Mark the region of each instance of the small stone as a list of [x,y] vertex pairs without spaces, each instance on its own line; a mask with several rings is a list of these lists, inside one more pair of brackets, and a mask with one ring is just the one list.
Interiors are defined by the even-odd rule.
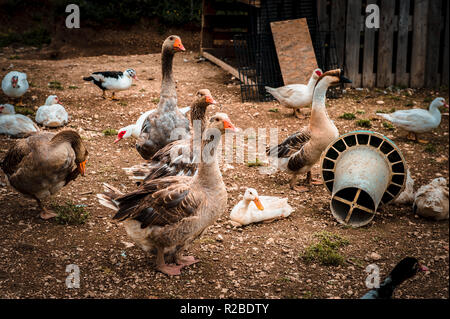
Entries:
[[384,101],[380,100],[375,102],[380,105],[384,104]]
[[380,260],[382,258],[381,255],[377,254],[379,253],[373,252],[372,252],[369,257],[373,260]]

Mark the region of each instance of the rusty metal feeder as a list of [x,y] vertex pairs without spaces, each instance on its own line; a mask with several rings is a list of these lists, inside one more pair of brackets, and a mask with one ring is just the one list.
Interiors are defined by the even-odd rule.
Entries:
[[380,133],[369,131],[355,131],[340,136],[328,146],[321,158],[321,173],[325,186],[332,196],[330,205],[332,214],[340,223],[357,227],[368,224],[373,218],[380,204],[384,205],[395,199],[404,189],[406,182],[406,163],[400,150],[392,141]]

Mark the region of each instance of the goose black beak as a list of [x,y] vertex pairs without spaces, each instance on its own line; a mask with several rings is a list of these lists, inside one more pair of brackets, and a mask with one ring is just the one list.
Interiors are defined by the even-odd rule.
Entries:
[[352,83],[352,82],[351,80],[347,78],[342,75],[340,77],[340,82],[343,83]]

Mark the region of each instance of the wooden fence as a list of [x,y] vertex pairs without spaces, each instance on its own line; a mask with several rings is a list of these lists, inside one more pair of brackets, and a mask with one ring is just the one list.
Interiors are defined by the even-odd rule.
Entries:
[[[337,55],[340,64],[344,66],[346,74],[353,82],[352,87],[386,87],[392,85],[404,87],[431,87],[448,86],[449,80],[449,0],[317,0],[317,8],[320,31],[333,31],[335,35]],[[368,4],[377,4],[380,9],[380,29],[366,29],[365,22],[367,14],[365,10]]]

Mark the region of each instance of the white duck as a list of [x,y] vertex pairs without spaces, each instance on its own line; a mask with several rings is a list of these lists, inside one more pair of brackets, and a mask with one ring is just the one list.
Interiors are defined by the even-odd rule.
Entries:
[[22,101],[22,97],[26,92],[28,90],[29,86],[26,73],[15,71],[11,71],[3,78],[2,83],[2,90],[8,97],[13,98],[20,98],[19,102],[16,106],[21,106],[23,105]]
[[35,123],[31,119],[24,115],[15,113],[14,106],[10,104],[2,104],[0,107],[0,134],[4,134],[9,135],[15,137],[22,137],[34,132],[38,132],[40,130]]
[[292,213],[293,209],[287,202],[287,198],[281,198],[270,196],[259,196],[256,190],[252,188],[247,188],[242,199],[238,204],[234,206],[230,214],[230,219],[235,223],[241,225],[246,225],[252,223],[264,221],[270,221],[279,218],[287,217]]
[[283,105],[289,108],[293,108],[294,110],[293,115],[299,118],[302,118],[298,114],[301,107],[307,106],[311,104],[315,85],[317,81],[322,74],[323,73],[321,69],[315,69],[312,74],[307,85],[303,84],[292,84],[277,88],[273,88],[266,86],[265,89],[273,96]]
[[438,97],[432,101],[429,107],[429,110],[419,109],[400,110],[393,113],[392,114],[376,113],[377,115],[382,117],[399,127],[409,132],[409,137],[420,143],[428,143],[428,141],[420,140],[417,135],[418,133],[422,133],[430,131],[438,127],[441,121],[441,114],[438,108],[441,106],[449,107],[444,98]]
[[[141,132],[143,123],[149,115],[153,113],[157,109],[153,109],[146,112],[141,115],[135,123],[119,129],[117,137],[114,143],[116,143],[123,139],[128,138],[131,136],[137,139],[139,136]],[[184,116],[191,109],[188,105],[188,107],[179,108],[179,110]]]
[[449,218],[449,189],[447,185],[447,180],[442,177],[433,180],[430,184],[420,187],[416,193],[414,202],[413,207],[414,213],[419,215],[423,217],[430,218],[437,220],[444,220]]
[[60,102],[56,95],[50,95],[47,99],[44,105],[39,107],[36,113],[36,117],[35,118],[36,122],[44,126],[49,127],[58,127],[66,125],[68,122],[68,114],[64,107],[58,103]]

